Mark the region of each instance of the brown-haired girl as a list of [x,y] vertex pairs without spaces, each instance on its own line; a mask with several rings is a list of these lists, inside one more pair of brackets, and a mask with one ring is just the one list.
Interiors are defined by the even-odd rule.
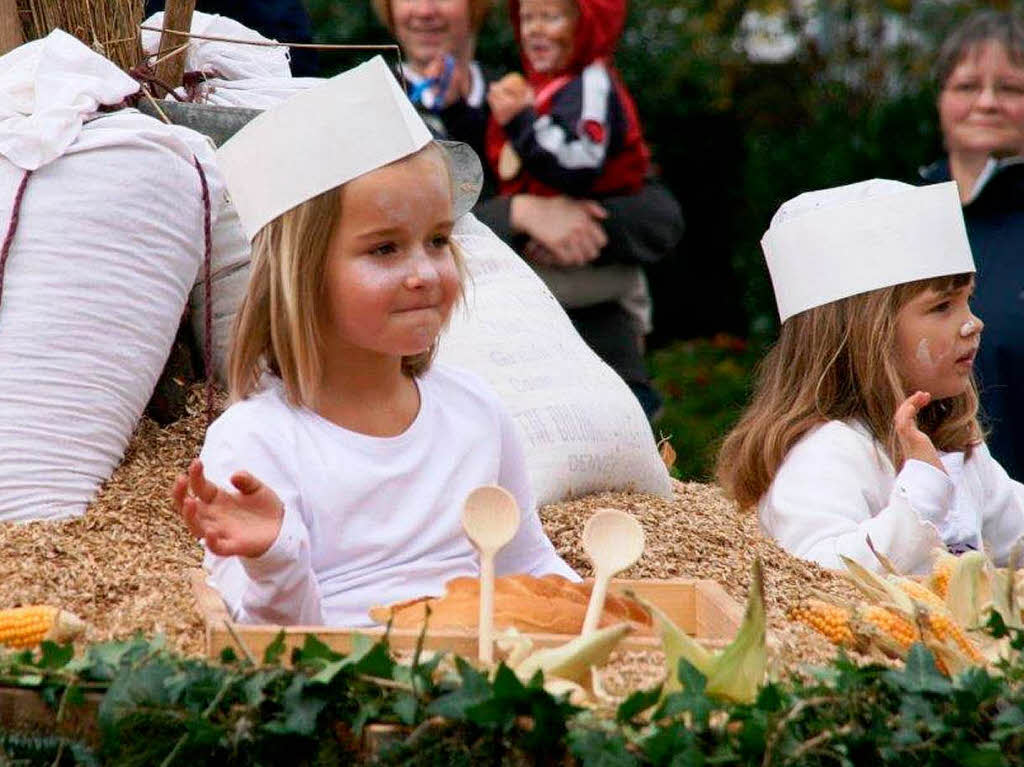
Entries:
[[1024,486],[1010,479],[988,452],[977,418],[978,399],[971,372],[984,324],[969,309],[974,268],[953,183],[917,188],[891,181],[877,180],[802,195],[782,205],[762,241],[783,323],[778,341],[760,365],[752,403],[722,446],[716,474],[723,488],[745,508],[757,506],[763,529],[790,552],[829,567],[841,567],[840,554],[877,568],[871,545],[907,572],[926,570],[934,547],[945,546],[956,552],[987,547],[998,561],[1005,559],[1024,526]]
[[475,375],[431,364],[437,338],[461,292],[460,255],[451,235],[455,219],[471,207],[478,191],[469,172],[453,182],[447,151],[435,142],[379,57],[298,96],[257,118],[220,149],[219,161],[241,221],[254,239],[252,276],[235,333],[230,376],[234,403],[208,430],[200,458],[176,481],[171,497],[192,533],[205,542],[211,579],[238,621],[366,626],[369,607],[440,593],[450,577],[478,574],[479,561],[460,524],[461,507],[470,490],[493,483],[512,491],[524,515],[518,534],[499,556],[497,571],[578,576],[559,558],[541,529],[515,428],[494,393]]

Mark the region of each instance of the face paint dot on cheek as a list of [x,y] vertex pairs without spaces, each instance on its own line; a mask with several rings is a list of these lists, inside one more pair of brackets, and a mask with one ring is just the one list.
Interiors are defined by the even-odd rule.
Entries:
[[918,362],[925,365],[932,365],[933,361],[931,355],[928,341],[926,338],[922,338],[917,346],[915,357]]

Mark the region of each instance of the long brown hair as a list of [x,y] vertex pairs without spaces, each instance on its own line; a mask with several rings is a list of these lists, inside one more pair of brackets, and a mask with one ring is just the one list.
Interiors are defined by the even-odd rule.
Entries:
[[[898,471],[905,460],[893,427],[893,415],[907,396],[895,363],[897,313],[910,299],[929,289],[942,292],[969,284],[973,274],[962,274],[905,283],[838,300],[794,315],[783,324],[777,342],[757,367],[753,399],[734,429],[726,436],[720,449],[716,469],[717,482],[744,508],[753,507],[767,490],[790,449],[810,429],[829,420],[859,419],[882,445]],[[929,436],[937,449],[944,451],[968,451],[984,437],[977,419],[978,397],[973,378],[963,395],[930,403],[918,416],[918,427]]]
[[[322,377],[325,346],[322,330],[326,299],[324,280],[328,248],[332,233],[341,220],[341,187],[336,187],[306,201],[271,221],[258,232],[252,243],[251,272],[247,291],[236,317],[229,360],[228,382],[232,400],[243,399],[258,390],[263,373],[268,372],[282,379],[286,398],[290,404],[315,409],[317,393]],[[436,352],[436,341],[427,351],[402,358],[402,371],[410,376],[419,376],[428,369]],[[453,238],[450,243],[461,284],[465,279],[465,257]],[[433,142],[419,151],[439,151],[451,178],[446,152]]]

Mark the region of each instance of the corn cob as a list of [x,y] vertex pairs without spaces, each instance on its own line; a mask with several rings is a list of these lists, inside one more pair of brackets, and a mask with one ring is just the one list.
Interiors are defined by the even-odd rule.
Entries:
[[787,615],[790,619],[803,623],[823,635],[836,645],[854,646],[855,638],[850,626],[852,611],[847,608],[818,599],[809,598],[792,607]]
[[45,640],[60,642],[70,641],[84,631],[85,625],[77,616],[55,607],[43,605],[35,605],[0,610],[0,645],[5,645],[10,648],[23,648],[32,647]]
[[939,641],[946,642],[952,640],[960,651],[973,663],[982,665],[987,661],[978,648],[967,636],[963,630],[946,611],[928,611],[927,616],[928,627]]
[[910,578],[902,577],[896,578],[890,578],[900,589],[904,593],[912,599],[930,610],[939,610],[943,612],[948,611],[942,597],[927,587]]
[[867,605],[861,607],[857,613],[857,618],[874,629],[882,638],[893,640],[904,651],[908,650],[912,644],[920,639],[919,633],[913,623],[895,612],[879,605]]
[[957,563],[957,557],[945,551],[941,551],[936,554],[932,569],[928,579],[928,588],[944,600],[948,592],[950,578]]

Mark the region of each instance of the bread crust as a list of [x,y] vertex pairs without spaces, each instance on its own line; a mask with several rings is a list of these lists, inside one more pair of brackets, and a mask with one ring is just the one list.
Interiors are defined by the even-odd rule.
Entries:
[[[526,633],[578,634],[581,630],[593,585],[592,580],[576,583],[554,574],[540,577],[525,575],[502,576],[495,579],[495,630],[513,628]],[[395,629],[420,629],[426,617],[426,607],[430,608],[429,626],[434,629],[455,629],[475,632],[478,626],[479,606],[479,578],[460,577],[447,581],[444,595],[440,597],[425,597],[372,608],[369,616],[377,623],[387,623],[390,618]],[[653,633],[650,617],[639,603],[632,599],[609,593],[598,626],[629,622],[635,634],[648,635]]]

